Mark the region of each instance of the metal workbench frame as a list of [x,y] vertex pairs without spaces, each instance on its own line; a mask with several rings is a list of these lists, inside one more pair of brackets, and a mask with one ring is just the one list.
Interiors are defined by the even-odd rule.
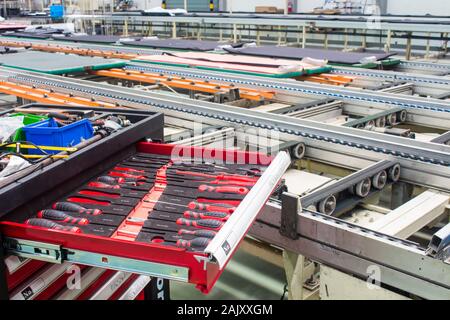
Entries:
[[[131,15],[127,16],[115,15],[70,15],[65,17],[66,20],[73,19],[90,20],[119,21],[136,22],[140,23],[145,22],[186,23],[199,24],[227,24],[277,26],[298,26],[326,28],[359,29],[367,29],[367,24],[376,21],[377,17],[368,16],[358,21],[328,20],[311,18],[293,19],[288,16],[280,18],[275,18],[268,15],[255,19],[256,15],[244,17],[235,15],[219,16],[202,16],[198,17],[192,16],[176,16],[172,17],[166,16],[157,16]],[[437,33],[450,32],[450,23],[441,23],[431,24],[418,21],[415,23],[406,23],[381,20],[378,24],[374,24],[373,29],[378,30],[403,31],[412,32],[433,32]]]
[[249,232],[253,237],[270,243],[275,246],[301,254],[313,260],[343,271],[351,273],[363,279],[369,279],[371,268],[376,267],[381,271],[381,284],[405,291],[426,299],[450,299],[450,265],[440,260],[435,259],[426,255],[424,250],[414,243],[373,231],[338,219],[313,212],[307,211],[298,212],[297,230],[298,238],[294,240],[280,235],[281,205],[269,202]]
[[[286,141],[298,140],[307,144],[307,156],[313,159],[320,159],[333,162],[343,166],[358,169],[366,167],[369,162],[396,158],[403,169],[402,174],[402,180],[441,189],[448,189],[448,180],[450,176],[449,167],[444,164],[450,162],[450,147],[433,143],[422,142],[406,138],[338,126],[333,126],[309,120],[293,118],[283,115],[269,114],[230,106],[178,97],[140,91],[133,89],[98,83],[93,90],[91,82],[48,75],[44,76],[30,72],[21,73],[5,68],[0,68],[0,72],[8,74],[16,81],[35,85],[44,88],[57,88],[62,92],[70,93],[77,92],[80,96],[96,97],[101,100],[122,104],[138,109],[143,109],[164,112],[166,116],[174,117],[193,121],[206,120],[212,124],[226,125],[231,123],[235,126],[279,132],[280,138]],[[385,101],[409,100],[405,98],[390,94],[382,94],[387,95]],[[416,102],[417,107],[424,107],[425,102]],[[444,111],[441,116],[450,114]],[[448,111],[448,105],[443,103]],[[293,86],[298,85],[293,82]]]

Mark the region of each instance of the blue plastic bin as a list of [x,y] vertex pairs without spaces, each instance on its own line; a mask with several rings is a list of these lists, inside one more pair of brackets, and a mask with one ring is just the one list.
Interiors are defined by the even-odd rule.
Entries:
[[64,6],[62,5],[54,4],[50,6],[50,17],[53,19],[62,19],[64,16]]
[[[52,118],[49,119],[22,127],[22,129],[26,136],[26,140],[40,146],[48,146],[71,147],[76,145],[83,140],[91,138],[94,131],[92,126],[88,119],[84,119],[65,126],[59,127],[57,122]],[[40,150],[34,149],[29,149],[28,154],[42,154]],[[59,153],[59,151],[46,151],[47,153],[54,154]]]

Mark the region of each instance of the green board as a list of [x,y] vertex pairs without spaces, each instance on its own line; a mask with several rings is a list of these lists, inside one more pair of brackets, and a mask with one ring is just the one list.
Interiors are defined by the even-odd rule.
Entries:
[[50,53],[35,51],[24,51],[21,52],[3,55],[0,56],[0,64],[7,67],[30,71],[52,74],[58,74],[81,73],[90,70],[99,70],[124,67],[127,63],[125,61],[117,59],[107,59],[99,57],[92,57],[69,54]]

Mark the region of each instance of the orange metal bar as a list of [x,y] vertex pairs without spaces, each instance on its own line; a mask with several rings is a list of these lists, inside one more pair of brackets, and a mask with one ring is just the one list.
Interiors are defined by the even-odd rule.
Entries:
[[79,48],[61,45],[37,44],[32,43],[28,42],[18,41],[0,40],[0,46],[15,47],[24,47],[33,49],[33,50],[49,52],[69,53],[86,56],[94,56],[108,58],[114,58],[128,60],[135,59],[139,54],[132,54],[124,53],[113,51],[109,51]]
[[54,92],[46,89],[35,88],[28,86],[5,81],[0,81],[0,92],[12,95],[26,99],[38,102],[45,103],[51,103],[61,105],[80,105],[90,107],[116,107],[115,105],[110,103],[97,101],[93,101],[86,98],[80,97],[75,97],[67,94],[59,93]]
[[[140,71],[116,69],[105,70],[91,71],[91,74],[102,76],[154,84],[164,84],[171,87],[203,92],[211,93],[226,92],[234,88],[232,85],[226,85],[208,82],[206,81],[192,80],[179,77],[169,77],[162,74],[140,72]],[[260,101],[264,99],[273,99],[275,92],[258,90],[247,88],[239,88],[240,96],[245,99]]]
[[[170,77],[158,74],[135,71],[125,71],[121,69],[113,69],[109,70],[96,71],[91,73],[102,76],[111,77],[142,82],[155,84],[160,83],[173,87],[196,91],[211,93],[226,92],[234,88],[234,85],[228,85],[213,83],[206,81],[186,79],[181,77]],[[38,44],[22,41],[18,41],[0,40],[0,45],[12,47],[27,47],[35,50],[47,52],[55,52],[82,55],[85,56],[95,56],[107,58],[116,58],[128,60],[136,58],[139,54],[129,54],[120,52],[86,49],[67,46],[44,44]],[[266,91],[248,88],[239,88],[240,96],[245,99],[259,101],[266,99],[272,99],[276,93],[272,91]]]
[[347,85],[351,83],[354,79],[353,77],[329,74],[319,74],[315,75],[298,77],[297,79],[300,80],[313,82],[325,84],[338,85]]

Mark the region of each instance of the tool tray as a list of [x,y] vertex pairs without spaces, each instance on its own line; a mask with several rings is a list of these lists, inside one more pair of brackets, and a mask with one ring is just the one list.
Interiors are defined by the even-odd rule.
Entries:
[[[4,215],[0,224],[0,232],[5,238],[4,243],[9,253],[24,257],[58,263],[68,262],[136,273],[193,283],[203,292],[209,292],[259,212],[276,187],[290,161],[289,156],[282,151],[274,159],[259,153],[211,149],[154,143],[142,142],[125,146],[114,153],[104,149],[105,154],[99,159],[94,156],[97,152],[95,148],[83,151],[87,154],[81,162],[77,158],[65,160],[66,166],[84,168],[75,172],[68,170],[59,184],[40,185],[41,194],[37,197],[28,197],[23,193],[22,205]],[[55,210],[70,215],[65,221],[50,220],[58,226],[36,226],[35,221],[47,217],[42,210]],[[60,203],[76,203],[86,209],[100,209],[101,213],[97,214],[61,210]],[[80,224],[81,218],[87,219],[89,224]],[[111,182],[111,177],[118,180]]]

